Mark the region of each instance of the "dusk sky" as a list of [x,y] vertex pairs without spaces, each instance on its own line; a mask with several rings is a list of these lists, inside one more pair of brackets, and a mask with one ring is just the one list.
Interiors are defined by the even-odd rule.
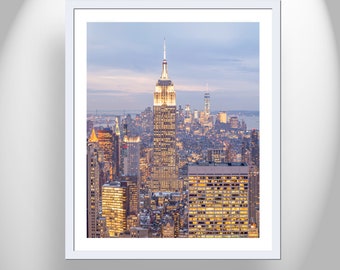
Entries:
[[88,42],[87,46],[88,80],[87,101],[88,111],[114,110],[141,111],[149,106],[153,107],[153,94],[155,85],[161,74],[163,55],[163,40],[166,39],[166,52],[168,64],[168,73],[175,86],[177,105],[191,104],[191,109],[202,110],[204,105],[204,92],[208,89],[211,99],[211,110],[259,110],[259,23],[88,23]]

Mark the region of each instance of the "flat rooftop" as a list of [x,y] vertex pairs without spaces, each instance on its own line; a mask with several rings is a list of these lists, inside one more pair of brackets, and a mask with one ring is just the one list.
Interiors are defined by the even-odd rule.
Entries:
[[247,163],[243,162],[239,162],[217,163],[207,163],[203,162],[205,163],[193,163],[188,165],[188,175],[247,175],[249,172],[249,168]]

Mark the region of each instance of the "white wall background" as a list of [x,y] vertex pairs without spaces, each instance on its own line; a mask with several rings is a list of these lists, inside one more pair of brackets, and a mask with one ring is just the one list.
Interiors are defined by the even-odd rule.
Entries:
[[126,261],[64,260],[64,62],[64,0],[13,0],[0,3],[0,203],[1,207],[0,232],[0,269],[56,269],[131,269],[135,268],[150,269],[182,269],[186,268],[207,269],[213,268],[248,269],[336,269],[339,254],[336,250],[340,241],[339,227],[340,158],[339,83],[340,17],[337,13],[340,9],[340,2],[336,0],[282,0],[282,260],[230,261],[223,260],[213,261]]

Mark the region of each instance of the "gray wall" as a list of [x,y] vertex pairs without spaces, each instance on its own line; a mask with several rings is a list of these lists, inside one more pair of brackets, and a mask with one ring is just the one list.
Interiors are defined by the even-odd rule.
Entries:
[[340,241],[339,229],[339,171],[340,165],[339,152],[339,97],[338,70],[340,43],[340,21],[339,16],[340,2],[336,0],[282,0],[282,185],[282,260],[230,261],[162,261],[64,260],[64,21],[64,2],[59,0],[10,0],[0,4],[0,161],[0,198],[1,212],[0,269],[117,269],[148,268],[181,269],[193,266],[197,269],[217,268],[250,269],[335,269],[339,253],[334,250]]

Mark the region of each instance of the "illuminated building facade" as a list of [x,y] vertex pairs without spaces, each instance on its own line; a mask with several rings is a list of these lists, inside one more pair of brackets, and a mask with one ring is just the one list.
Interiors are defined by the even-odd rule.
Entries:
[[195,109],[194,112],[194,119],[197,120],[199,119],[199,111]]
[[104,168],[104,177],[103,181],[105,182],[113,179],[113,161],[112,163],[113,157],[113,148],[114,150],[113,141],[113,137],[112,130],[109,128],[105,128],[105,129],[97,131],[97,134],[99,146],[102,149],[103,153],[103,161],[105,165]]
[[188,170],[189,186],[188,190],[189,196],[188,212],[189,210],[188,221],[189,238],[244,238],[248,237],[248,177],[249,169],[246,163],[234,163],[212,164],[202,163],[204,164],[189,165]]
[[87,237],[92,238],[97,237],[97,219],[99,216],[99,194],[100,190],[99,177],[100,172],[99,163],[99,156],[98,152],[99,148],[98,139],[93,128],[91,134],[88,140],[87,149]]
[[108,238],[109,236],[106,225],[106,220],[105,218],[100,216],[101,217],[97,218],[97,234],[96,238]]
[[154,152],[153,171],[151,187],[152,192],[165,191],[178,191],[181,187],[180,182],[178,179],[178,166],[176,148],[176,95],[173,82],[168,78],[168,71],[166,55],[165,41],[164,43],[164,56],[162,64],[162,71],[161,76],[156,85],[154,93],[154,129],[153,148]]
[[186,104],[185,107],[185,118],[190,118],[190,120],[192,116],[191,112],[191,109],[189,104]]
[[257,225],[255,223],[251,223],[249,227],[248,238],[258,238],[259,236],[259,231]]
[[174,221],[172,220],[166,220],[165,224],[162,225],[162,238],[174,238],[175,234],[174,236],[175,230]]
[[227,113],[225,112],[219,112],[217,116],[217,119],[220,123],[225,124],[227,123]]
[[102,186],[102,216],[105,217],[107,230],[110,237],[119,237],[121,233],[125,232],[127,228],[127,191],[126,187],[121,186],[120,182],[114,181],[116,182],[111,182],[107,183]]
[[120,182],[121,186],[126,188],[127,203],[126,206],[127,211],[127,215],[137,215],[139,211],[139,189],[137,179],[138,178],[134,176],[130,177],[128,176],[123,178],[124,180]]
[[202,126],[205,125],[207,117],[206,119],[206,116],[205,111],[200,111],[199,114],[199,122]]

